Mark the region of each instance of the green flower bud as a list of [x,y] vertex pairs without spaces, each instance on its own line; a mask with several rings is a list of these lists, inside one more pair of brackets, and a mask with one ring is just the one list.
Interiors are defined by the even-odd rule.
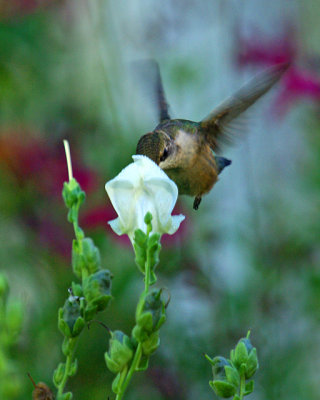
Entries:
[[217,356],[211,361],[212,365],[213,379],[216,380],[225,380],[226,378],[225,366],[231,366],[230,362],[225,358],[221,356]]
[[63,379],[65,373],[65,369],[66,365],[65,363],[59,363],[58,367],[55,370],[53,374],[53,383],[58,389]]
[[139,342],[143,342],[153,333],[159,330],[160,327],[162,326],[166,319],[165,312],[165,302],[161,298],[162,289],[154,289],[147,295],[143,294],[141,297],[136,310],[136,325],[133,330],[132,334],[135,339]]
[[83,296],[83,292],[82,287],[81,285],[74,282],[73,281],[71,285],[72,291],[73,292],[71,292],[74,296],[79,297],[79,298]]
[[87,307],[85,312],[86,320],[91,319],[93,312],[103,311],[107,306],[112,297],[111,292],[111,282],[112,276],[109,270],[101,270],[84,279],[83,284],[83,291],[85,298],[87,302]]
[[153,333],[142,343],[142,349],[143,355],[148,356],[155,352],[157,348],[158,348],[160,344],[159,331],[157,331]]
[[81,205],[85,199],[85,192],[82,191],[80,186],[78,182],[73,178],[68,182],[64,182],[63,190],[62,192],[62,196],[66,205],[66,207],[70,209],[75,205]]
[[78,367],[78,362],[76,358],[71,365],[69,370],[68,372],[68,376],[71,377],[75,375],[77,371]]
[[92,274],[99,270],[101,265],[100,254],[98,248],[94,244],[93,240],[90,238],[85,238],[81,241],[81,245],[79,245],[78,240],[73,240],[72,251],[72,267],[75,274],[80,278],[82,277],[82,272],[85,268],[89,274]]
[[68,337],[64,337],[63,343],[62,346],[62,351],[65,356],[71,355],[75,347],[76,341]]
[[[150,225],[153,217],[152,218],[152,214],[149,212],[147,212],[144,218],[144,221],[146,225]],[[151,227],[152,229],[152,226]]]
[[232,352],[231,353],[231,360],[238,369],[241,365],[246,363],[248,359],[248,353],[247,348],[245,344],[241,339],[236,346],[235,350]]
[[129,337],[120,331],[115,331],[111,333],[111,337],[109,341],[109,350],[105,354],[105,360],[108,368],[111,372],[116,373],[121,372],[123,369],[133,357],[133,345]]
[[246,364],[246,368],[245,375],[246,379],[250,379],[255,373],[257,370],[259,366],[256,348],[254,348],[250,351],[249,356]]
[[58,326],[63,335],[69,337],[74,337],[78,336],[81,332],[85,324],[83,317],[81,312],[80,303],[76,297],[70,296],[66,301],[63,307],[59,309],[58,320]]
[[258,361],[256,349],[252,345],[249,337],[247,337],[239,340],[239,341],[235,349],[231,351],[231,360],[234,364],[239,370],[240,372],[245,374],[246,380],[252,377],[258,368]]
[[231,397],[235,394],[240,383],[240,377],[238,372],[230,362],[225,357],[218,356],[212,359],[206,355],[206,357],[212,366],[213,380],[209,382],[210,385],[218,396],[225,398]]
[[5,301],[9,292],[9,287],[8,280],[5,274],[1,273],[0,274],[0,298],[3,298]]
[[86,268],[90,275],[91,274],[92,274],[99,270],[101,265],[100,254],[98,249],[94,244],[93,240],[90,238],[84,238],[82,241],[83,254]]
[[[155,267],[158,265],[159,261],[159,254],[161,250],[161,246],[160,242],[161,236],[159,233],[154,233],[149,237],[147,251],[147,255],[149,259],[150,265],[152,266],[151,270],[154,272]],[[155,282],[150,282],[151,285]]]
[[10,301],[7,307],[6,320],[7,329],[11,333],[9,334],[13,336],[16,335],[21,331],[23,322],[23,312],[24,312],[22,303],[18,301]]
[[147,236],[141,229],[137,229],[134,233],[134,240],[133,245],[135,252],[135,260],[136,264],[141,272],[144,274],[145,272],[145,267],[147,256]]
[[218,396],[224,398],[228,398],[236,394],[236,387],[233,385],[227,382],[223,381],[210,381],[209,383],[212,388],[216,394]]

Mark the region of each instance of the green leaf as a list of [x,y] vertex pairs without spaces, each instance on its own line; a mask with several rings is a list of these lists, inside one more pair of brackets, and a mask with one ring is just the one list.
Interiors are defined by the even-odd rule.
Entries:
[[231,383],[237,387],[240,385],[240,376],[237,370],[232,366],[225,366],[225,371],[228,382]]
[[144,355],[148,356],[155,352],[157,348],[158,348],[160,344],[159,331],[157,331],[153,333],[142,343],[142,350]]
[[68,392],[66,393],[65,393],[62,395],[61,400],[71,400],[73,396],[72,392]]
[[227,382],[223,381],[212,381],[208,383],[210,384],[210,385],[213,389],[217,395],[223,398],[228,398],[232,396],[236,393],[236,387],[233,385]]
[[254,388],[254,381],[252,380],[248,382],[247,382],[245,386],[245,390],[244,394],[245,396],[251,394],[253,392]]
[[73,327],[72,333],[72,337],[75,337],[79,335],[82,331],[85,325],[85,323],[84,319],[80,316],[79,316],[76,321]]
[[259,367],[256,349],[257,348],[253,348],[250,353],[246,364],[246,368],[245,375],[246,379],[249,379],[254,375],[258,368]]
[[237,345],[235,349],[234,355],[234,359],[232,361],[235,365],[238,369],[240,365],[247,362],[248,357],[248,353],[247,348],[245,344],[242,340],[240,340]]
[[149,356],[142,355],[142,356],[139,363],[138,367],[135,369],[138,371],[143,371],[147,370],[149,363]]
[[112,383],[112,391],[116,394],[118,394],[120,389],[120,378],[121,376],[120,371],[116,376]]

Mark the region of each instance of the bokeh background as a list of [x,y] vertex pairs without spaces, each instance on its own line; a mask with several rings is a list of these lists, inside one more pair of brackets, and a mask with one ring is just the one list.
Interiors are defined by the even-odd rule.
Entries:
[[[128,400],[153,398],[159,400],[200,398],[206,400],[215,396],[208,384],[212,371],[203,354],[228,356],[230,348],[251,328],[251,339],[258,349],[260,366],[252,399],[319,399],[320,343],[320,101],[320,2],[316,0],[267,1],[263,0],[158,1],[152,0],[119,1],[111,0],[0,0],[0,263],[10,280],[10,301],[21,300],[24,306],[23,329],[18,341],[9,351],[15,388],[9,400],[31,398],[32,387],[27,372],[37,381],[44,381],[52,387],[52,371],[62,359],[61,348],[62,337],[57,328],[57,310],[64,303],[73,275],[69,264],[73,234],[61,196],[62,185],[67,175],[62,139],[67,138],[71,145],[74,173],[88,196],[81,210],[80,223],[87,235],[93,237],[101,252],[104,266],[112,271],[114,302],[99,318],[111,328],[130,332],[134,322],[134,308],[144,283],[134,263],[132,247],[126,238],[116,236],[106,224],[115,214],[104,190],[104,184],[129,163],[139,137],[154,128],[158,121],[150,76],[139,73],[139,61],[150,58],[158,61],[173,116],[198,121],[249,78],[262,69],[279,62],[291,61],[291,68],[281,82],[253,108],[247,119],[247,136],[224,154],[233,161],[211,193],[205,197],[198,211],[192,210],[192,198],[180,198],[174,213],[185,213],[186,219],[175,236],[164,236],[157,284],[169,289],[171,296],[167,322],[161,330],[161,346],[151,359],[149,371],[135,376],[126,396]],[[110,388],[112,375],[106,368],[103,355],[108,343],[108,333],[98,323],[82,333],[78,349],[79,372],[68,385],[76,400],[113,398]]]

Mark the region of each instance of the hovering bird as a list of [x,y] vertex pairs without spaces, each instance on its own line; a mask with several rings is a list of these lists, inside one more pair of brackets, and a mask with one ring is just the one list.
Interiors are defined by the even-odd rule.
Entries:
[[224,144],[232,143],[232,138],[240,131],[235,120],[274,85],[288,68],[289,64],[285,63],[273,66],[254,77],[233,95],[222,103],[200,122],[195,122],[182,119],[171,119],[169,113],[158,65],[156,64],[157,79],[156,84],[160,122],[153,131],[142,136],[137,145],[136,153],[148,156],[176,183],[180,195],[185,195],[195,196],[193,207],[197,211],[203,195],[209,192],[217,181],[219,175],[226,166],[230,165],[231,161],[219,155],[221,148]]

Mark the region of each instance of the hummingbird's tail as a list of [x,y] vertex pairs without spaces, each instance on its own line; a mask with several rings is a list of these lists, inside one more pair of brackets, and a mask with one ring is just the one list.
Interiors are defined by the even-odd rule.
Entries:
[[232,162],[232,161],[223,157],[219,156],[215,156],[215,160],[217,165],[218,170],[218,174],[220,174],[225,167],[230,165]]

